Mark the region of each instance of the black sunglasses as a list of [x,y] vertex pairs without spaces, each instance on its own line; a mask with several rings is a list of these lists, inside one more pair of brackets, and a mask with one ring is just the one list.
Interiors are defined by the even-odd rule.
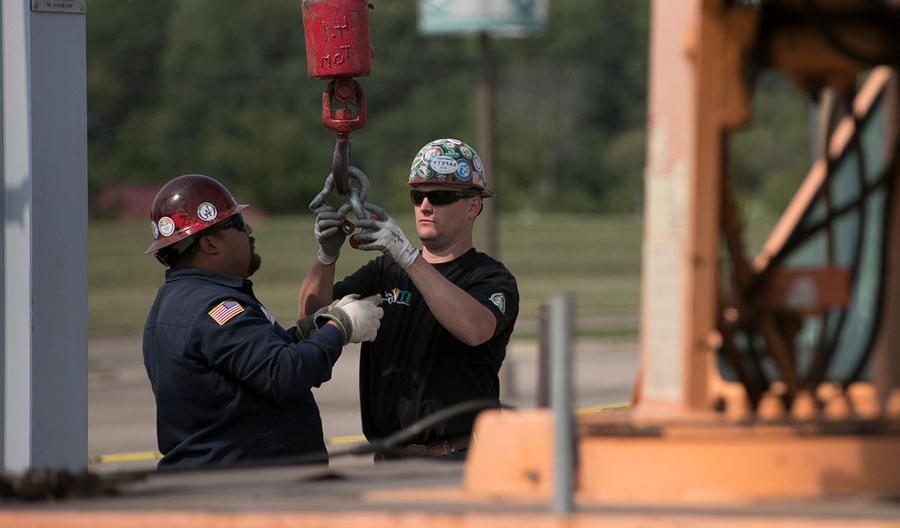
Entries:
[[220,223],[212,226],[202,233],[205,235],[231,228],[234,228],[245,233],[247,229],[247,225],[243,218],[242,214],[237,214]]
[[435,206],[448,205],[456,202],[464,198],[469,198],[478,196],[478,194],[464,191],[446,190],[423,191],[415,190],[410,190],[410,196],[413,204],[418,206],[422,204],[423,200],[427,197],[431,205]]

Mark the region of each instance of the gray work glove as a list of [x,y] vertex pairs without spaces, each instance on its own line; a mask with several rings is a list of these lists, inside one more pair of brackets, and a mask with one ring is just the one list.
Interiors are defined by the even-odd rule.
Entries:
[[316,326],[320,328],[330,320],[336,322],[344,337],[344,344],[375,340],[380,324],[380,320],[383,316],[383,309],[378,306],[383,302],[381,296],[375,295],[361,299],[358,294],[350,294],[324,308],[316,312],[315,317]]
[[414,248],[402,230],[383,208],[371,203],[366,203],[365,208],[376,216],[356,221],[356,226],[362,228],[361,232],[353,236],[353,247],[364,250],[377,250],[389,255],[405,270],[411,265],[419,255],[419,250]]
[[318,255],[319,262],[326,266],[334,263],[337,259],[339,255],[341,246],[344,242],[346,235],[342,229],[341,225],[343,218],[334,207],[324,202],[313,211],[316,215],[314,227],[314,234],[319,244]]

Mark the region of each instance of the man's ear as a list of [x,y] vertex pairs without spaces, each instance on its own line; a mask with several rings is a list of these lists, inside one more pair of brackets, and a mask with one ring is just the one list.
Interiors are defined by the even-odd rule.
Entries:
[[200,252],[207,255],[214,255],[220,253],[222,248],[220,241],[214,234],[209,235],[202,235],[197,242],[198,247]]
[[468,210],[468,216],[474,220],[481,212],[483,208],[483,198],[480,196],[470,202]]

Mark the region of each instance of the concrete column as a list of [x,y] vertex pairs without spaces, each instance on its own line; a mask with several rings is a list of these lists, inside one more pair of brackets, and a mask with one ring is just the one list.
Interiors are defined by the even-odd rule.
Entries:
[[2,378],[0,417],[3,469],[14,471],[36,468],[84,469],[87,457],[87,186],[85,1],[81,0],[4,0],[2,4],[2,161],[4,226],[0,248],[3,263],[0,331]]

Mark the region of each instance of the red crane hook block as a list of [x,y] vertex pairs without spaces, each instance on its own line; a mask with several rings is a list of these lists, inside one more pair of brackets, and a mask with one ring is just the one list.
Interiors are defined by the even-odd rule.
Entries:
[[368,0],[302,0],[302,14],[305,38],[308,74],[315,79],[366,76],[370,74],[373,54],[369,30],[369,9],[373,7]]
[[[322,121],[326,127],[340,133],[348,133],[363,127],[366,119],[366,97],[362,86],[353,79],[341,78],[330,81],[323,93],[322,98]],[[336,108],[335,103],[343,104],[343,108]]]

